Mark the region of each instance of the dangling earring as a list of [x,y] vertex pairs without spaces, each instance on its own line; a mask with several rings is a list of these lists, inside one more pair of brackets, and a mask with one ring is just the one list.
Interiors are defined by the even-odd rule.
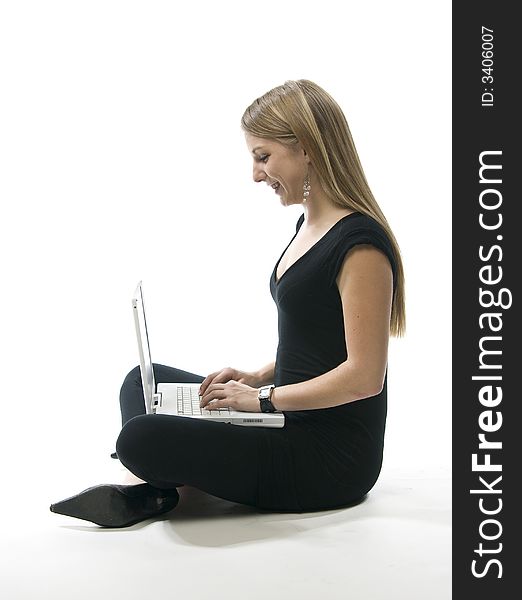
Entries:
[[303,188],[303,201],[307,200],[309,196],[311,188],[309,178],[309,174],[307,173],[304,183]]

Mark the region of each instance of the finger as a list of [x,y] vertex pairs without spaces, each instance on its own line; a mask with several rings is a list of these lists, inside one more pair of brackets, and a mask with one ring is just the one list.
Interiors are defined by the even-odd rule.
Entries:
[[204,405],[214,399],[218,398],[222,398],[226,396],[223,390],[225,384],[210,384],[204,394],[200,398],[200,405]]
[[216,399],[203,406],[202,409],[207,410],[215,410],[219,408],[221,408],[220,400]]
[[226,370],[222,370],[212,374],[207,377],[201,385],[199,394],[203,396],[205,392],[210,385],[227,382],[229,378]]
[[217,383],[213,382],[208,385],[204,395],[211,393],[215,391],[222,390],[225,388],[226,384],[224,383]]
[[209,403],[215,400],[221,400],[226,398],[226,392],[223,384],[212,384],[212,387],[209,386],[209,388],[204,396],[201,397],[200,402],[200,406],[203,407],[207,406]]
[[207,376],[203,381],[200,386],[199,395],[203,395],[208,386],[212,383],[215,377],[221,373],[222,373],[222,370],[211,373],[211,374],[207,375]]
[[203,401],[200,405],[202,409],[203,409],[211,410],[222,407],[220,403],[224,400],[220,398],[210,398],[209,400]]

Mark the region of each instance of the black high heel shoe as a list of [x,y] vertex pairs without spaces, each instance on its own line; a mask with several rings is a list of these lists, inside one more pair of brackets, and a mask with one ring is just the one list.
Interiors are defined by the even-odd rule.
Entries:
[[69,516],[92,522],[103,527],[126,527],[147,519],[161,515],[175,508],[180,500],[176,489],[160,490],[145,483],[136,485],[124,485],[108,484],[95,486],[87,489],[76,495],[51,505],[50,510],[55,513]]

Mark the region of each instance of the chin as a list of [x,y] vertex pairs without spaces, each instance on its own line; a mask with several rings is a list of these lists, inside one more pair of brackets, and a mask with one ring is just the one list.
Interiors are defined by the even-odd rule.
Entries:
[[283,205],[290,205],[296,203],[290,200],[289,200],[285,193],[284,193],[279,196],[280,202]]

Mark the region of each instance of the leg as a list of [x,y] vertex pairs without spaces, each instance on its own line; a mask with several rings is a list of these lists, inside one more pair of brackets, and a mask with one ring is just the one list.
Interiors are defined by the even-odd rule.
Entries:
[[118,456],[123,465],[135,475],[152,486],[167,493],[181,482],[223,499],[271,511],[298,513],[335,508],[349,504],[361,498],[367,490],[348,477],[345,484],[336,482],[313,438],[290,421],[283,428],[275,429],[234,425],[171,415],[140,415],[127,422],[121,431],[116,444]]
[[[361,497],[360,486],[344,485],[328,475],[325,461],[309,432],[291,413],[285,413],[287,420],[283,429],[239,426],[171,415],[146,415],[139,368],[130,372],[124,381],[120,396],[123,426],[117,441],[117,451],[122,464],[146,483],[135,486],[104,485],[96,486],[51,506],[51,511],[95,522],[103,526],[123,527],[166,512],[176,506],[179,497],[176,490],[178,480],[214,495],[231,501],[279,512],[300,512],[335,508]],[[156,382],[202,382],[202,376],[172,368],[153,364]]]
[[170,415],[141,415],[132,419],[125,424],[117,440],[117,452],[121,462],[134,474],[156,488],[168,489],[176,486],[176,482],[182,482],[224,499],[253,506],[258,506],[258,445],[261,427],[246,427]]
[[[145,413],[145,407],[140,367],[138,366],[129,372],[124,381],[120,391],[120,406],[122,418],[122,426],[132,418]],[[156,383],[180,382],[183,383],[202,382],[205,377],[192,373],[171,367],[154,363],[153,367]]]
[[[181,483],[191,485],[208,493],[228,500],[279,512],[298,512],[331,509],[351,503],[364,495],[372,485],[367,486],[364,464],[373,453],[368,449],[366,461],[361,458],[355,463],[351,452],[343,453],[342,448],[332,447],[332,440],[337,433],[325,425],[314,427],[318,433],[310,432],[306,420],[292,413],[285,413],[285,428],[276,429],[240,426],[172,415],[145,415],[139,368],[128,375],[122,390],[122,416],[124,424],[117,441],[117,452],[121,462],[132,473],[155,488],[171,490]],[[156,382],[201,382],[202,376],[172,368],[154,364]],[[133,403],[141,406],[138,415],[133,417],[130,409]]]

